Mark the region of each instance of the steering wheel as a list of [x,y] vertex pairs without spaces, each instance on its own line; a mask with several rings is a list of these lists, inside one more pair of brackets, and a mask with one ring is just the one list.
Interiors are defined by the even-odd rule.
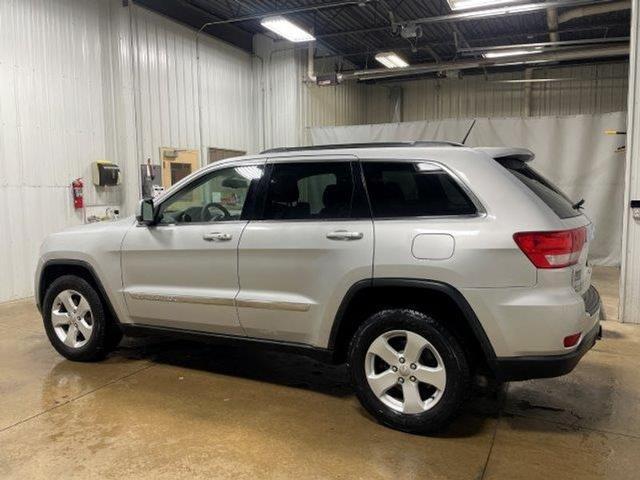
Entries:
[[[210,202],[203,206],[200,213],[200,217],[201,221],[205,222],[210,221],[217,221],[229,219],[231,216],[230,212],[221,204],[217,202]],[[210,210],[208,210],[213,207],[220,211],[222,214],[212,214]]]

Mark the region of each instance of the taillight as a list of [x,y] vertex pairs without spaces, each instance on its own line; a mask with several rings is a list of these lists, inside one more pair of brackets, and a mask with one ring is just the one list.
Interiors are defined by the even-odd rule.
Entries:
[[514,239],[516,243],[523,252],[536,267],[542,269],[561,268],[576,264],[585,243],[586,243],[587,231],[585,227],[580,227],[575,229],[560,231],[534,232],[522,232],[514,234]]

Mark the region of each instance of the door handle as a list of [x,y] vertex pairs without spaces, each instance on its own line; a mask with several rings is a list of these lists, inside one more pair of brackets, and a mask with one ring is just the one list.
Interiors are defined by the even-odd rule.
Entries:
[[207,241],[228,241],[232,239],[232,235],[231,234],[216,232],[212,232],[214,233],[208,233],[203,235],[203,239]]
[[339,231],[334,231],[327,234],[326,237],[331,240],[340,240],[347,241],[358,240],[363,238],[363,232],[352,232],[344,230],[337,230]]

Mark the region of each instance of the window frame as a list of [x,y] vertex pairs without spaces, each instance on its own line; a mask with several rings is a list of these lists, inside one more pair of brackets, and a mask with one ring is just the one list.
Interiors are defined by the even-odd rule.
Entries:
[[[265,179],[266,169],[265,161],[258,161],[236,162],[224,163],[223,160],[219,162],[215,162],[215,168],[204,168],[199,172],[194,172],[194,177],[188,180],[178,188],[161,197],[157,205],[154,204],[154,222],[153,226],[158,227],[176,226],[229,224],[241,222],[246,222],[253,213],[255,209],[260,188]],[[257,184],[252,185],[250,184],[245,201],[242,208],[240,219],[224,220],[213,222],[185,222],[161,223],[159,218],[161,209],[164,204],[182,193],[186,190],[192,188],[196,188],[202,184],[207,182],[213,176],[223,170],[231,169],[246,166],[255,166],[263,168],[263,175]]]
[[[336,157],[330,156],[326,157],[318,156],[301,157],[281,157],[267,160],[263,176],[255,196],[254,215],[249,220],[263,222],[333,222],[344,222],[360,220],[372,220],[371,205],[367,194],[361,167],[357,158],[351,156],[347,157]],[[331,218],[277,219],[270,219],[264,218],[268,189],[275,166],[283,164],[314,164],[317,163],[349,163],[353,185],[353,194],[351,210],[349,217]],[[353,215],[355,209],[362,211],[360,215]]]
[[[464,219],[486,217],[487,212],[483,204],[469,187],[460,177],[456,172],[441,162],[428,159],[404,158],[391,158],[387,157],[383,158],[378,157],[376,158],[359,158],[362,180],[366,192],[372,219],[375,221],[387,221],[392,220],[401,221],[424,220],[447,220]],[[424,215],[414,216],[393,216],[375,217],[373,213],[373,206],[371,198],[368,191],[364,168],[364,163],[372,163],[427,164],[433,166],[447,174],[452,181],[460,188],[469,199],[477,211],[471,214]]]

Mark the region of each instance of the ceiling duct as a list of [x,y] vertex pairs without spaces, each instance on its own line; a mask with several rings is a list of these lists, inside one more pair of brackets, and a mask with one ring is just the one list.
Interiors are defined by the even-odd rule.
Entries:
[[626,10],[631,8],[631,2],[627,0],[623,1],[620,1],[603,4],[584,6],[566,11],[559,15],[558,16],[557,21],[559,24],[568,22],[574,19],[608,13],[617,11]]
[[623,56],[627,56],[629,52],[629,45],[621,45],[596,48],[589,48],[543,52],[536,55],[526,55],[493,59],[480,59],[435,63],[426,63],[414,65],[405,68],[391,69],[371,69],[348,72],[338,76],[341,81],[352,80],[374,80],[404,77],[422,74],[481,68],[518,65],[527,65],[540,63]]

